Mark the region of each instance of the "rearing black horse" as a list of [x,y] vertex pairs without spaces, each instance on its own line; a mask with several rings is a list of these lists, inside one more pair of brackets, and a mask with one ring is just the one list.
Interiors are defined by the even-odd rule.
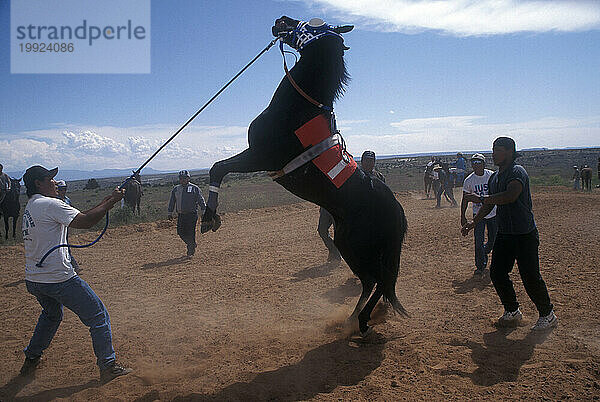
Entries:
[[333,103],[342,93],[349,79],[344,60],[344,51],[348,49],[344,44],[341,34],[352,30],[352,26],[333,27],[316,18],[306,23],[283,16],[276,20],[271,32],[288,45],[299,51],[301,57],[280,83],[269,105],[250,125],[248,133],[249,148],[237,155],[215,163],[210,170],[210,183],[207,207],[202,219],[202,232],[219,229],[220,221],[216,212],[219,187],[224,176],[231,172],[275,171],[275,181],[297,196],[321,206],[331,213],[335,221],[335,243],[345,261],[362,282],[363,291],[352,316],[358,316],[360,333],[365,336],[371,328],[367,325],[373,308],[382,296],[401,314],[408,315],[395,294],[401,251],[407,225],[403,209],[385,183],[364,174],[339,142],[326,144],[326,151],[303,162],[295,164],[300,166],[289,172],[283,168],[308,149],[316,149],[317,144],[330,139],[336,130],[330,126]]

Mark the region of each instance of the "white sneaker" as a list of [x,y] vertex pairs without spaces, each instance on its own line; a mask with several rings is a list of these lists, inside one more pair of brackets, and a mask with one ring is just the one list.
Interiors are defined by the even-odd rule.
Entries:
[[515,310],[517,311],[511,312],[505,310],[504,314],[499,318],[497,322],[498,326],[515,326],[522,320],[523,316],[519,309]]
[[539,317],[538,321],[536,323],[531,329],[536,331],[540,331],[545,330],[556,327],[558,322],[557,318],[552,310],[547,316]]

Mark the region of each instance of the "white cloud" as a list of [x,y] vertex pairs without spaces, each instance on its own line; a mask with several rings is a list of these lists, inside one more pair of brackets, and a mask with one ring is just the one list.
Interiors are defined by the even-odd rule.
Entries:
[[600,2],[589,0],[450,0],[443,1],[437,0],[312,0],[313,3],[339,14],[339,18],[346,23],[358,23],[373,30],[401,32],[416,32],[424,30],[436,30],[459,36],[501,34],[520,32],[579,31],[600,28]]
[[110,157],[120,155],[123,151],[122,144],[121,144],[110,138],[102,136],[91,131],[87,130],[80,133],[74,133],[70,131],[65,131],[62,133],[66,140],[67,141],[63,144],[63,150],[75,153],[81,153],[90,155],[105,156]]
[[[492,141],[499,135],[509,135],[516,140],[518,148],[544,147],[553,148],[600,146],[600,116],[583,119],[572,119],[551,117],[521,122],[501,123],[488,123],[486,116],[444,116],[440,117],[413,118],[394,122],[382,128],[379,123],[366,120],[340,120],[346,126],[341,129],[349,151],[354,155],[359,155],[366,149],[374,150],[379,155],[405,154],[427,152],[485,150],[490,149]],[[58,166],[64,169],[88,170],[110,168],[137,168],[155,152],[176,129],[169,126],[144,126],[140,127],[67,127],[25,132],[10,136],[0,133],[0,159],[6,171],[18,171],[34,164],[41,164],[48,167]],[[201,126],[190,127],[163,149],[149,165],[153,169],[174,171],[184,168],[191,169],[209,167],[215,162],[234,155],[247,148],[246,127]]]
[[[16,170],[23,169],[33,164],[58,165],[64,169],[77,169],[130,168],[139,166],[157,150],[178,128],[167,125],[141,126],[137,127],[89,126],[55,125],[55,128],[6,134],[0,132],[0,159],[7,170]],[[184,166],[188,168],[210,167],[216,161],[235,155],[247,147],[247,127],[233,126],[189,126],[170,142],[152,161],[149,166],[159,170],[177,170]]]

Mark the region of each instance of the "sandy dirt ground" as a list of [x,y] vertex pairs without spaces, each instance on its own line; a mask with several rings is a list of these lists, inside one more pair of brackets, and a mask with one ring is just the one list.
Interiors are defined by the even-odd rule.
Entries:
[[[316,232],[319,208],[307,203],[227,214],[219,232],[198,236],[199,250],[191,261],[183,259],[184,245],[176,236],[174,222],[165,221],[112,229],[96,246],[74,252],[84,270],[81,275],[104,301],[110,313],[117,359],[136,371],[104,385],[100,385],[88,330],[72,312],[68,311],[34,378],[24,379],[17,375],[23,359],[22,349],[26,346],[41,309],[34,298],[26,292],[23,276],[24,260],[22,246],[0,248],[0,323],[0,401],[19,400],[192,401],[313,400],[396,400],[501,399],[600,399],[600,311],[599,307],[600,225],[600,196],[538,188],[534,193],[534,210],[541,237],[540,262],[559,320],[559,327],[545,335],[536,335],[529,330],[538,315],[526,295],[516,269],[512,275],[525,318],[522,326],[511,330],[497,330],[492,323],[503,311],[489,278],[473,278],[473,238],[459,236],[459,208],[434,209],[434,200],[424,200],[420,194],[407,193],[397,196],[407,212],[409,230],[401,262],[396,294],[412,316],[405,318],[376,309],[374,334],[364,340],[341,329],[358,298],[361,288],[346,265],[325,265],[327,253]],[[78,241],[92,240],[94,234],[81,234]]]

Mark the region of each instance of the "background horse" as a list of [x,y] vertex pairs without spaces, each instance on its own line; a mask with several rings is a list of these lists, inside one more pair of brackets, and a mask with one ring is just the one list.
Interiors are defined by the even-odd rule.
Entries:
[[591,191],[592,187],[591,185],[592,177],[593,172],[591,168],[586,165],[581,169],[581,172],[582,190],[586,190]]
[[8,239],[9,233],[9,218],[12,218],[12,238],[16,237],[15,233],[17,221],[20,213],[20,191],[21,187],[20,183],[21,179],[15,179],[11,178],[11,189],[6,193],[4,198],[0,204],[0,210],[4,218],[5,234],[5,238]]
[[373,180],[356,167],[356,163],[340,144],[333,146],[311,161],[306,161],[290,173],[283,171],[284,166],[322,139],[322,130],[327,131],[325,138],[333,135],[330,123],[333,101],[342,94],[349,77],[345,68],[344,55],[345,48],[341,34],[351,30],[353,26],[333,27],[315,19],[307,23],[285,17],[276,20],[271,32],[300,52],[300,59],[281,81],[268,107],[250,124],[248,134],[248,149],[228,159],[216,162],[210,170],[209,198],[202,220],[201,231],[217,230],[218,221],[216,213],[219,187],[225,175],[231,172],[275,171],[275,181],[294,194],[318,205],[330,212],[335,221],[334,243],[349,266],[362,283],[362,293],[351,318],[358,317],[360,333],[365,336],[369,331],[368,323],[372,310],[382,295],[397,312],[407,315],[395,293],[401,250],[407,226],[404,211],[389,188],[379,180]]
[[137,209],[138,216],[141,212],[140,207],[142,192],[141,178],[138,172],[132,179],[126,181],[126,183],[124,187],[125,191],[124,200],[125,205],[128,205],[132,210],[134,214]]

